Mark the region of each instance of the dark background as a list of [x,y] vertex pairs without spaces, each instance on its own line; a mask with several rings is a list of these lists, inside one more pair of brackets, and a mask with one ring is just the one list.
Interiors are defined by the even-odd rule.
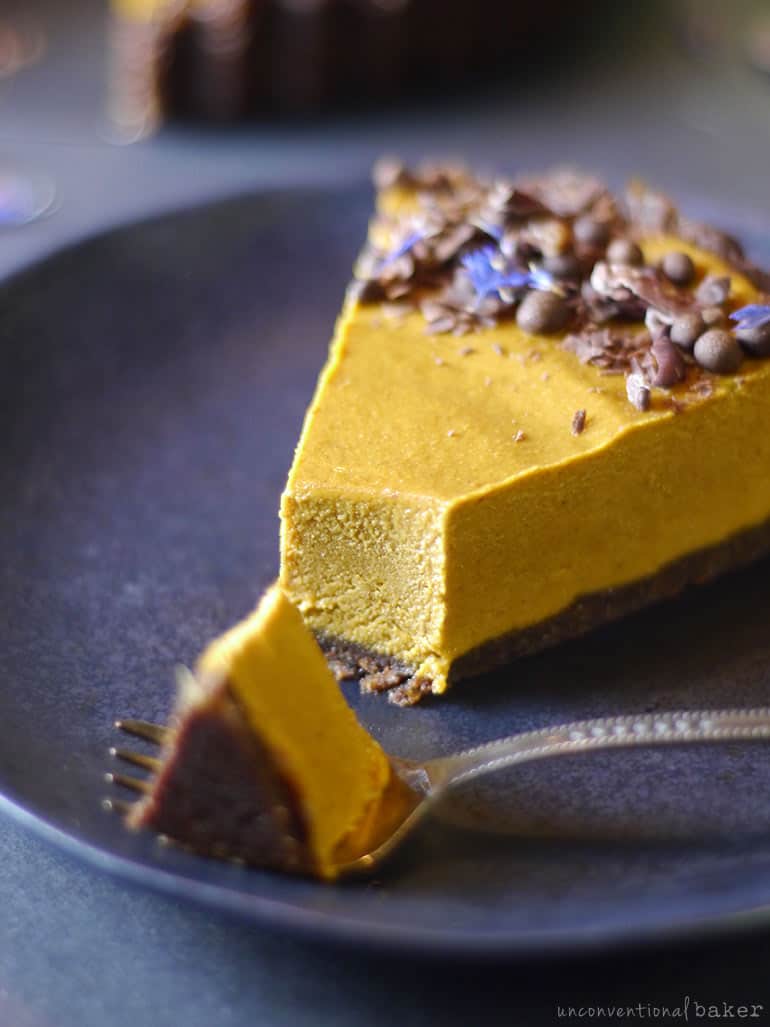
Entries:
[[[493,83],[463,87],[456,94],[368,112],[360,110],[309,120],[269,120],[230,132],[173,126],[154,139],[132,146],[118,145],[103,112],[107,60],[104,5],[96,0],[45,3],[1,0],[0,19],[36,16],[45,31],[46,50],[42,61],[0,82],[0,168],[49,174],[57,185],[58,207],[54,217],[0,236],[0,274],[70,241],[135,216],[275,183],[359,180],[378,153],[465,155],[481,165],[535,167],[568,160],[601,171],[617,183],[637,172],[702,210],[729,211],[730,225],[758,231],[770,220],[766,173],[770,162],[770,80],[746,59],[747,16],[766,5],[724,2],[587,4],[582,30],[565,38],[558,23],[543,50]],[[543,1024],[558,1022],[556,1005],[679,1004],[687,994],[699,1002],[764,1003],[770,1023],[770,934],[567,960],[475,964],[375,958],[346,949],[307,944],[219,918],[116,882],[51,849],[5,818],[0,823],[0,1027],[81,1027],[121,1025],[350,1024]],[[700,28],[696,33],[686,11],[696,11]]]

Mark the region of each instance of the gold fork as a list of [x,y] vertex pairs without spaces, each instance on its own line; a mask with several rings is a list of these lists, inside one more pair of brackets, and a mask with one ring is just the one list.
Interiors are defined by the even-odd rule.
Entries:
[[[378,839],[371,847],[338,866],[338,877],[374,871],[411,834],[435,803],[450,789],[460,784],[501,769],[539,759],[617,748],[632,748],[664,745],[770,739],[770,707],[741,710],[686,711],[611,717],[577,722],[520,733],[455,754],[421,762],[389,756],[396,773],[407,786],[412,797],[394,823],[388,823],[386,830],[372,833]],[[161,745],[170,729],[141,720],[125,719],[115,721],[115,726],[128,734]],[[162,762],[154,757],[121,748],[112,748],[111,755],[132,765],[155,773]],[[106,774],[108,782],[142,793],[149,791],[151,780],[121,773]],[[132,805],[119,799],[105,799],[104,807],[126,813]]]

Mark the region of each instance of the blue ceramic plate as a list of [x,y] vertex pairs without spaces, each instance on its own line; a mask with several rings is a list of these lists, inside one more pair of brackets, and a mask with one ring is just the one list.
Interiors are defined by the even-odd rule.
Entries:
[[[758,744],[586,756],[516,770],[456,795],[378,880],[329,886],[205,861],[127,833],[100,805],[116,715],[163,720],[170,705],[173,664],[193,661],[203,642],[242,615],[277,572],[277,502],[351,263],[364,232],[369,198],[357,193],[287,192],[243,198],[117,230],[55,256],[0,287],[2,457],[0,461],[2,640],[0,647],[0,784],[2,808],[93,863],[146,885],[286,929],[400,950],[470,953],[556,951],[622,943],[767,919],[770,896],[770,748]],[[581,717],[683,707],[764,704],[770,699],[770,566],[767,562],[628,621],[454,690],[444,700],[405,710],[350,694],[363,720],[390,751],[409,757],[438,755],[518,730]]]

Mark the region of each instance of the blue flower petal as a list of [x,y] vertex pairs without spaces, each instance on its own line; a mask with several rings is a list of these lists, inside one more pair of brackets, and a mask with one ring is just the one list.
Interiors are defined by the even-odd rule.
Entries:
[[532,287],[541,291],[557,291],[556,281],[553,275],[542,267],[531,267],[530,272],[530,283]]
[[736,327],[740,330],[749,330],[761,327],[770,323],[770,305],[758,304],[749,304],[735,311],[729,315],[730,319],[737,322]]
[[407,253],[424,237],[424,233],[419,231],[414,231],[398,246],[385,257],[381,264],[382,268],[386,267]]
[[472,284],[480,300],[503,289],[518,288],[531,284],[532,276],[530,272],[515,268],[503,269],[493,266],[492,262],[495,258],[502,259],[499,250],[492,246],[487,246],[464,255],[461,259],[461,263],[469,275]]
[[474,222],[475,226],[485,234],[493,238],[499,243],[503,237],[503,228],[484,219],[480,218]]

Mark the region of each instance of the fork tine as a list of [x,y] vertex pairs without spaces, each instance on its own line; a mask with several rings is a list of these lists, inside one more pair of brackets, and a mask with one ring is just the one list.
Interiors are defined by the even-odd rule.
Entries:
[[150,771],[157,771],[161,765],[161,760],[147,755],[120,748],[113,747],[109,749],[110,756]]
[[134,719],[120,719],[115,721],[115,727],[129,734],[161,745],[166,738],[168,731],[166,727],[142,720]]
[[102,807],[105,811],[117,813],[124,816],[132,809],[135,803],[115,798],[104,798],[101,803]]
[[105,780],[109,783],[124,787],[137,792],[146,793],[150,791],[150,785],[148,781],[119,773],[108,772],[105,776]]

